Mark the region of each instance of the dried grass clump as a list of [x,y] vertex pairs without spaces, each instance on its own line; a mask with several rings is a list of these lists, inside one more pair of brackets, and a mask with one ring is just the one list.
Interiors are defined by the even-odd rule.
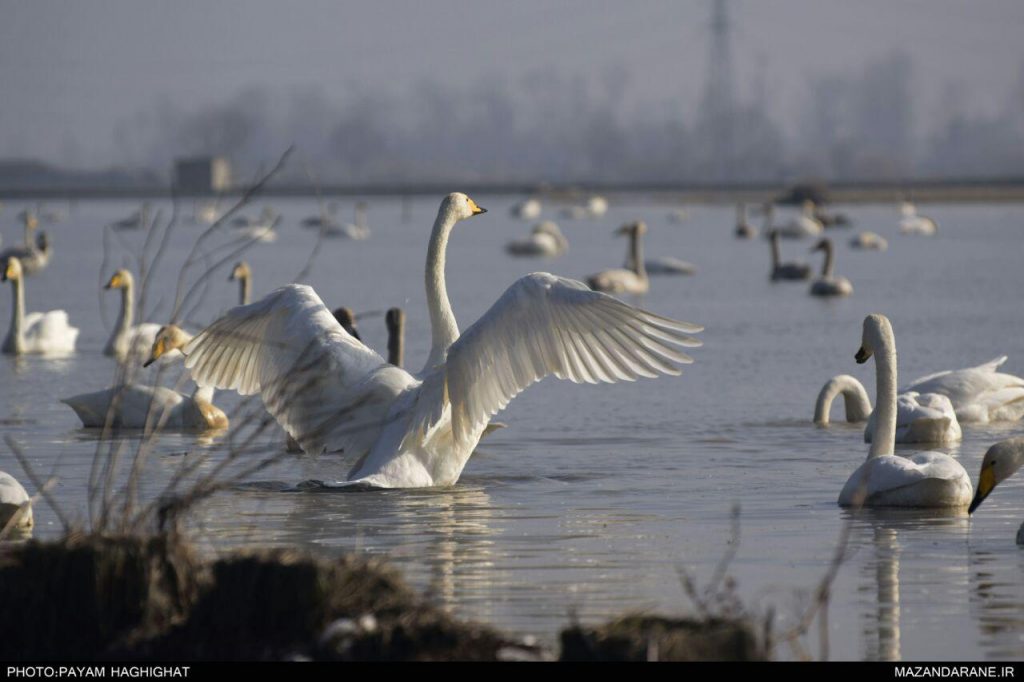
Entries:
[[702,619],[676,619],[645,615],[629,615],[595,628],[572,626],[561,633],[561,660],[568,661],[746,661],[767,660],[766,652],[759,642],[754,628],[746,620]]

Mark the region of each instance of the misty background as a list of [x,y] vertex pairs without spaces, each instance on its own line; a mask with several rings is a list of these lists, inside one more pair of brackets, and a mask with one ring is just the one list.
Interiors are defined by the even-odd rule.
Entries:
[[85,3],[0,1],[0,160],[32,160],[73,169],[109,169],[167,179],[174,158],[197,154],[229,156],[240,179],[272,164],[287,146],[296,145],[296,158],[280,181],[305,181],[310,170],[322,181],[349,183],[437,181],[618,182],[772,181],[808,177],[827,179],[994,178],[1024,175],[1024,5],[1020,0],[862,0],[714,0],[614,2],[595,0],[527,0],[511,3],[460,0],[355,2],[239,0],[211,2],[102,0]]

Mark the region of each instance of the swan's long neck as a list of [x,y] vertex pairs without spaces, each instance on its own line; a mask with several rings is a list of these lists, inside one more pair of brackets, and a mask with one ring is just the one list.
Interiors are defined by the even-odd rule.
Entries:
[[428,248],[425,277],[426,293],[432,333],[432,348],[423,372],[445,362],[448,348],[459,338],[459,329],[447,294],[445,278],[445,265],[446,249],[450,233],[457,219],[450,211],[441,211],[438,215],[433,228]]
[[777,269],[780,264],[780,255],[779,236],[777,232],[773,232],[771,236],[771,245],[772,263],[773,269]]
[[388,363],[400,367],[403,365],[404,355],[404,320],[399,316],[393,323],[389,324],[388,347]]
[[823,387],[817,398],[814,417],[814,422],[826,426],[830,420],[829,413],[833,402],[838,395],[843,395],[847,422],[853,423],[867,420],[871,412],[871,405],[865,389],[861,383],[853,377],[848,375],[839,375],[829,380]]
[[629,267],[636,275],[642,279],[646,279],[647,275],[644,261],[641,235],[639,229],[634,229],[630,234],[630,253],[629,258],[631,262]]
[[12,315],[8,335],[3,344],[3,351],[18,354],[24,352],[23,324],[24,312],[24,292],[22,280],[19,276],[11,280],[12,288]]
[[35,250],[35,244],[32,239],[32,234],[35,229],[34,224],[30,221],[26,221],[24,228],[24,235],[25,247],[30,251]]
[[240,305],[248,305],[251,301],[251,277],[246,274],[239,278],[240,282]]
[[824,260],[822,272],[822,278],[827,279],[831,278],[833,273],[834,258],[833,247],[832,243],[830,241],[826,241],[824,245],[825,258]]
[[134,316],[134,283],[130,277],[126,277],[121,289],[122,304],[118,319],[113,332],[107,345],[107,353],[112,352],[115,348],[118,339],[123,337],[128,334],[133,324]]
[[897,416],[897,358],[894,340],[891,331],[883,330],[883,342],[880,349],[875,353],[876,375],[876,396],[875,431],[873,435],[869,458],[885,455],[892,455],[894,450]]

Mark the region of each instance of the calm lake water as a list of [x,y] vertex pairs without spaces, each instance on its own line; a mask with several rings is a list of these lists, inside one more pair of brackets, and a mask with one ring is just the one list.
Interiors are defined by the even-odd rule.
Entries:
[[[676,613],[693,610],[678,575],[685,568],[703,586],[730,547],[733,506],[739,505],[740,536],[729,572],[745,605],[757,614],[775,610],[777,632],[792,624],[828,568],[842,530],[850,522],[848,556],[838,571],[828,613],[829,656],[841,659],[1019,659],[1024,657],[1024,553],[1013,540],[1024,513],[1021,479],[1005,482],[973,518],[929,512],[849,514],[835,504],[840,488],[867,453],[859,425],[816,428],[810,421],[820,385],[837,373],[860,377],[874,400],[874,364],[855,365],[864,315],[881,311],[893,320],[902,382],[932,371],[969,366],[1006,354],[1005,371],[1024,376],[1024,267],[1024,205],[927,205],[919,208],[941,226],[935,239],[900,236],[896,205],[841,207],[855,220],[854,230],[837,230],[836,273],[851,278],[856,292],[847,300],[823,301],[808,296],[808,283],[769,283],[767,243],[733,239],[733,207],[693,207],[683,224],[668,221],[669,208],[637,197],[619,202],[602,219],[571,221],[555,217],[571,243],[569,254],[552,261],[509,258],[501,246],[530,227],[509,217],[510,197],[476,196],[489,214],[458,225],[448,252],[449,292],[463,329],[477,319],[516,277],[538,269],[576,278],[621,264],[627,244],[610,233],[626,219],[648,221],[647,254],[676,256],[699,266],[694,277],[657,278],[640,304],[651,311],[707,326],[684,375],[615,386],[580,386],[548,379],[519,396],[499,418],[510,426],[486,439],[451,489],[338,494],[281,491],[305,479],[340,479],[345,471],[333,457],[292,456],[250,478],[256,485],[224,491],[200,506],[193,520],[196,541],[209,552],[266,544],[306,547],[329,554],[354,551],[389,557],[421,589],[454,613],[553,642],[571,615],[592,623],[629,609]],[[81,331],[77,354],[62,360],[0,358],[0,425],[25,451],[38,472],[59,476],[53,495],[66,516],[87,521],[88,483],[95,453],[106,449],[58,399],[110,385],[116,365],[100,353],[120,305],[118,295],[100,290],[117,266],[135,266],[146,235],[135,231],[104,238],[104,226],[138,208],[132,202],[84,201],[70,206],[67,220],[47,226],[56,250],[49,268],[27,281],[27,310],[66,309]],[[306,279],[327,303],[367,312],[401,305],[408,312],[407,365],[418,370],[430,346],[422,278],[426,243],[439,198],[412,200],[406,217],[399,198],[370,201],[368,242],[325,240]],[[279,240],[248,249],[256,297],[297,277],[318,241],[299,221],[318,210],[312,200],[256,201],[247,215],[270,203],[283,214]],[[146,463],[142,495],[153,496],[183,465],[206,452],[207,473],[227,452],[226,440],[163,433]],[[181,223],[173,232],[148,288],[145,320],[164,322],[171,312],[179,269],[202,227]],[[232,256],[207,279],[201,303],[187,318],[196,330],[236,303],[237,289],[228,279]],[[964,443],[950,450],[974,477],[988,445],[1024,432],[1024,424],[964,428]],[[852,251],[846,241],[859,229],[875,230],[891,240],[887,253]],[[8,203],[0,216],[5,246],[20,241],[19,204]],[[38,505],[36,537],[55,537],[62,528],[51,508]],[[365,342],[383,352],[386,342],[382,317],[361,321]],[[819,261],[802,242],[783,242],[784,258]],[[280,450],[283,437],[275,430],[258,441],[263,453]],[[0,468],[27,480],[3,445]],[[0,293],[0,317],[6,325],[11,296],[7,284]],[[216,402],[229,411],[239,404],[237,395],[221,393]],[[341,201],[339,214],[348,217],[353,202]],[[209,246],[224,245],[229,237],[216,234]],[[818,655],[816,634],[803,641]]]

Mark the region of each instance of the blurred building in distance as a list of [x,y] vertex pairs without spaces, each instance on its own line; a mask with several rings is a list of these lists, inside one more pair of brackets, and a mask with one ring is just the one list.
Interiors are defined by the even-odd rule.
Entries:
[[212,193],[225,191],[231,189],[231,164],[225,157],[195,157],[178,159],[175,162],[174,184],[179,192]]

